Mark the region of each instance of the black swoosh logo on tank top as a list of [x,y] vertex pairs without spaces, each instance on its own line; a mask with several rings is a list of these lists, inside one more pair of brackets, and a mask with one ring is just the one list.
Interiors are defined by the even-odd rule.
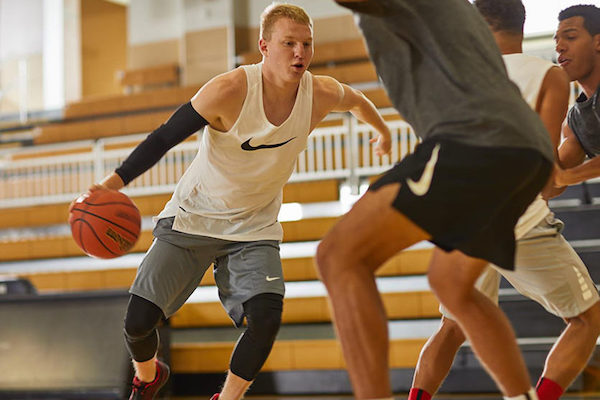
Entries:
[[293,137],[284,142],[275,144],[265,144],[256,146],[252,146],[250,143],[251,138],[241,144],[241,148],[246,151],[252,151],[262,149],[276,148],[285,145],[297,137]]

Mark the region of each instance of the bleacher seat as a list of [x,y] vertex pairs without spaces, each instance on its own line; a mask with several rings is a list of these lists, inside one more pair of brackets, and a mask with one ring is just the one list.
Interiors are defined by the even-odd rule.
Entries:
[[126,93],[131,93],[135,91],[147,90],[151,88],[166,86],[175,86],[179,85],[179,67],[176,63],[136,69],[132,69],[121,71],[118,76],[120,84],[124,87]]

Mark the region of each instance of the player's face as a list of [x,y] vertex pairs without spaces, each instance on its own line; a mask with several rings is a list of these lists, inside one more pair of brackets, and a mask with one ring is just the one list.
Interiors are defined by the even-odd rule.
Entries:
[[595,69],[600,68],[600,65],[594,65],[598,63],[598,54],[600,54],[600,34],[593,37],[590,34],[584,27],[584,19],[580,16],[576,16],[564,20],[560,22],[555,36],[556,48],[558,55],[558,63],[568,75],[572,81],[584,81]]
[[287,18],[280,18],[274,23],[269,41],[261,40],[261,47],[264,57],[264,62],[269,64],[275,70],[282,74],[283,79],[290,79],[299,80],[308,67],[313,57],[313,48],[312,31],[309,26],[295,22]]

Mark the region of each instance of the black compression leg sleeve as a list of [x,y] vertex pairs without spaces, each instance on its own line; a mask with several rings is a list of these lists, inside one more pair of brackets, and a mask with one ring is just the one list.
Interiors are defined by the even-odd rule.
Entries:
[[148,361],[153,358],[158,348],[158,333],[156,328],[163,317],[163,313],[161,309],[153,303],[141,297],[135,295],[131,295],[126,314],[124,333],[127,347],[131,356],[135,361],[140,362]]
[[238,341],[231,358],[230,369],[232,373],[248,381],[252,381],[256,376],[262,367],[270,352],[281,323],[281,316],[283,305],[283,296],[272,293],[262,293],[250,299],[243,304],[247,322],[247,328]]

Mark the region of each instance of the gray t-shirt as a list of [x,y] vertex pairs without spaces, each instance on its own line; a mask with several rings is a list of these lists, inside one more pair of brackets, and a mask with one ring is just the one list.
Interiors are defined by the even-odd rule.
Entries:
[[495,147],[529,148],[537,150],[548,160],[553,160],[553,153],[548,134],[538,117],[523,100],[517,87],[509,80],[498,48],[486,23],[472,5],[467,0],[376,0],[366,4],[358,11],[359,25],[365,37],[370,55],[394,105],[421,138],[426,139],[439,135],[468,145]]
[[569,111],[567,119],[569,126],[575,135],[588,157],[592,158],[600,154],[600,88],[599,86],[595,93],[588,99],[584,93],[582,92],[574,105]]

